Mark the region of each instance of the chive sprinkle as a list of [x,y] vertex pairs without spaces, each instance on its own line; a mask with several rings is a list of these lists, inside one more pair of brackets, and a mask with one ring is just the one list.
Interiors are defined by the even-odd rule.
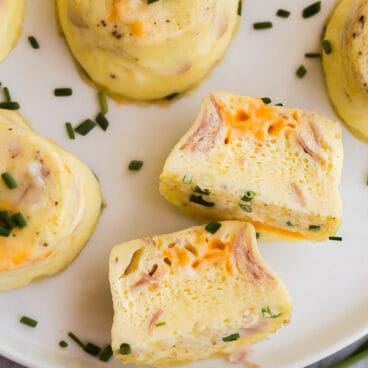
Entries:
[[197,193],[205,195],[210,195],[211,193],[212,192],[208,189],[207,188],[203,189],[202,189],[197,185],[194,190],[195,193]]
[[5,224],[7,228],[11,229],[15,227],[16,225],[8,212],[4,211],[0,211],[0,220]]
[[321,1],[319,1],[314,3],[313,3],[305,8],[303,10],[302,14],[303,18],[307,18],[311,17],[320,12],[321,8]]
[[131,346],[127,343],[122,343],[119,350],[120,354],[125,355],[129,355],[131,352]]
[[71,123],[70,122],[66,122],[68,123],[65,123],[65,125],[68,137],[72,140],[76,139],[75,138],[75,134]]
[[320,58],[321,56],[321,54],[319,53],[306,53],[304,54],[305,58]]
[[5,172],[1,174],[1,176],[3,180],[9,189],[14,189],[18,186],[14,178],[9,173]]
[[205,230],[210,233],[213,234],[215,234],[221,227],[222,226],[221,223],[214,221],[209,223],[205,226]]
[[69,344],[65,341],[63,340],[59,342],[59,346],[63,348],[66,348],[68,345]]
[[147,0],[147,4],[150,4],[155,2],[159,0]]
[[73,93],[71,88],[57,88],[55,89],[54,90],[54,95],[57,97],[67,97],[72,95],[72,93]]
[[267,21],[265,22],[259,22],[253,23],[253,28],[256,30],[261,30],[265,29],[272,28],[273,25],[272,22]]
[[11,231],[11,229],[7,227],[4,227],[0,225],[0,236],[4,237],[8,237],[10,235]]
[[232,334],[228,336],[222,338],[223,341],[226,342],[236,341],[236,340],[240,339],[240,337],[239,333],[234,333],[236,334]]
[[309,231],[319,231],[320,229],[320,225],[309,225]]
[[113,354],[112,350],[111,345],[107,345],[103,350],[99,357],[99,360],[105,362],[109,361],[111,358]]
[[83,350],[85,346],[84,345],[81,341],[74,333],[70,332],[69,331],[68,336],[75,342],[76,342]]
[[101,111],[97,116],[96,119],[97,124],[105,131],[106,131],[109,125],[109,122],[105,116]]
[[26,227],[27,225],[27,223],[23,215],[19,212],[12,216],[12,219],[17,226],[17,227],[22,228]]
[[31,318],[26,316],[22,316],[20,320],[20,323],[24,324],[30,327],[35,328],[37,325],[38,323],[39,322]]
[[268,104],[272,102],[271,98],[267,97],[262,97],[261,100],[262,100],[264,104]]
[[246,191],[241,198],[242,201],[248,202],[252,201],[252,200],[256,195],[257,194],[253,191]]
[[288,221],[286,222],[287,226],[291,227],[294,226],[292,222],[290,221]]
[[302,78],[307,74],[307,72],[306,68],[302,65],[300,65],[298,69],[297,68],[296,73],[297,77],[301,79]]
[[3,91],[4,97],[6,102],[11,102],[11,98],[9,90],[7,87],[3,87]]
[[156,327],[161,327],[166,325],[166,322],[164,321],[160,322],[155,324]]
[[191,176],[184,175],[182,179],[182,182],[185,184],[191,184],[192,182],[193,177]]
[[38,49],[40,48],[38,40],[33,36],[29,36],[28,39],[28,40],[30,44],[33,49]]
[[240,16],[242,15],[242,0],[239,0],[237,11],[237,15]]
[[281,103],[278,103],[274,105],[277,106],[282,106],[280,107],[285,106]]
[[260,233],[258,232],[256,232],[256,239],[259,239],[260,235]]
[[137,160],[133,160],[131,161],[130,162],[128,168],[131,171],[138,171],[142,168],[143,164],[143,161]]
[[174,92],[174,93],[168,95],[164,97],[164,99],[169,101],[172,100],[178,96],[179,96],[179,93],[178,92]]
[[203,199],[202,196],[192,195],[191,194],[190,201],[197,204],[202,205],[206,207],[211,207],[215,206],[215,204],[214,202],[210,202]]
[[108,111],[108,106],[107,99],[105,91],[99,91],[98,94],[98,98],[100,106],[100,109],[103,114],[106,114]]
[[322,45],[323,49],[326,54],[330,54],[332,51],[332,47],[330,41],[325,39],[325,40],[322,41]]
[[250,213],[252,212],[252,209],[250,205],[246,205],[241,203],[240,205],[239,203],[240,208],[245,212]]
[[342,237],[336,236],[331,236],[330,235],[329,240],[336,241],[342,241],[343,240]]
[[97,124],[93,121],[91,119],[87,119],[82,122],[82,123],[78,125],[75,129],[76,132],[83,136],[87,135],[91,130],[95,128]]
[[87,343],[84,348],[84,351],[89,354],[93,356],[98,356],[100,354],[101,350],[102,349],[98,346],[92,343]]
[[284,18],[288,18],[290,15],[290,11],[283,9],[278,9],[277,13],[275,14],[279,17]]
[[20,107],[19,103],[14,101],[8,101],[10,102],[5,101],[7,102],[0,102],[0,107],[1,109],[14,110],[18,110]]

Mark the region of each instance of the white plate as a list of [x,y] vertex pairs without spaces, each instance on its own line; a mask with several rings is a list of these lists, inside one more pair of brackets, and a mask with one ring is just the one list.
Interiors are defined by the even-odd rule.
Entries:
[[[0,293],[0,353],[30,367],[49,368],[120,367],[119,362],[102,363],[86,354],[71,341],[67,349],[59,349],[58,342],[66,337],[68,331],[73,331],[84,340],[103,345],[109,342],[112,311],[108,281],[108,254],[113,245],[134,238],[175,231],[194,224],[162,199],[158,192],[158,178],[165,159],[173,145],[192,123],[204,94],[216,90],[225,90],[241,94],[272,97],[273,102],[317,111],[334,118],[325,89],[319,59],[304,59],[304,52],[318,51],[322,27],[335,2],[324,0],[322,13],[307,20],[301,18],[301,11],[311,0],[248,0],[244,5],[241,27],[225,58],[207,79],[188,97],[181,98],[168,107],[119,105],[110,100],[109,119],[112,127],[105,133],[97,128],[87,136],[71,141],[66,137],[64,122],[70,121],[74,123],[95,115],[98,109],[96,91],[81,81],[63,40],[57,33],[53,0],[29,0],[24,31],[18,46],[0,67],[0,80],[9,87],[15,99],[21,103],[21,110],[39,133],[53,139],[90,165],[100,178],[108,205],[90,242],[74,263],[61,274],[19,290]],[[356,140],[344,127],[345,162],[341,188],[344,204],[344,221],[339,233],[345,238],[343,242],[271,244],[259,244],[262,254],[272,267],[285,281],[294,303],[292,322],[268,340],[254,347],[251,360],[266,368],[302,367],[327,355],[368,333],[368,231],[368,188],[365,184],[368,171],[368,145]],[[71,86],[75,94],[69,98],[54,98],[52,92],[54,87]],[[253,31],[251,25],[254,21],[273,20],[274,26],[271,30]],[[144,159],[144,167],[139,173],[129,173],[126,168],[131,159]],[[40,322],[35,330],[21,324],[17,321],[21,315],[30,315]],[[35,35],[41,44],[41,50],[33,50],[26,40],[29,35]],[[293,12],[289,19],[277,18],[274,14],[280,6]],[[295,71],[302,62],[309,72],[303,79],[296,78]],[[194,367],[217,367],[219,361],[197,362]]]

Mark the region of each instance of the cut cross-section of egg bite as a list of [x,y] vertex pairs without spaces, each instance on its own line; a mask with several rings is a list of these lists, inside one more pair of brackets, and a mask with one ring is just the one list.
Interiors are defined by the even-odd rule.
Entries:
[[114,320],[112,330],[112,347],[115,357],[126,363],[146,364],[156,366],[174,365],[217,356],[228,356],[232,362],[245,355],[244,346],[260,341],[289,321],[292,307],[288,294],[282,282],[263,261],[258,251],[255,231],[252,225],[237,221],[226,221],[221,223],[195,227],[171,234],[151,237],[124,243],[113,248],[110,257],[110,279],[114,308]]
[[154,100],[172,97],[189,89],[199,83],[212,68],[222,57],[228,47],[237,26],[239,17],[237,13],[239,0],[183,0],[150,2],[142,0],[57,0],[58,15],[62,29],[71,52],[91,80],[114,96],[138,100]]
[[[34,280],[57,273],[70,264],[86,243],[94,229],[101,212],[103,201],[99,185],[96,178],[89,168],[72,155],[54,143],[36,134],[19,113],[0,109],[0,175],[0,253],[0,291],[23,286]],[[19,225],[16,216],[20,213],[24,220]]]
[[16,44],[20,35],[22,29],[22,25],[24,16],[25,0],[1,0],[0,3],[0,62],[3,61],[8,54]]
[[185,213],[204,219],[229,220],[233,219],[250,221],[254,224],[262,239],[267,239],[268,234],[295,239],[323,240],[336,233],[341,221],[342,207],[339,192],[339,187],[343,158],[343,149],[339,124],[316,113],[264,104],[261,99],[241,96],[225,93],[213,93],[204,98],[199,115],[193,125],[177,144],[167,159],[160,177],[160,192],[168,201],[182,209]]
[[327,24],[323,42],[323,46],[322,51],[324,72],[329,95],[332,103],[337,113],[344,121],[353,134],[362,139],[368,141],[368,61],[367,57],[368,49],[368,33],[366,24],[368,20],[368,0],[342,0],[338,2],[332,15]]

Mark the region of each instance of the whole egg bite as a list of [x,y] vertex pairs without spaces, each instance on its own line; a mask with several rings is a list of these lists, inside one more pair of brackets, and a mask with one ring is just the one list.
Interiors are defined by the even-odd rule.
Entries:
[[8,54],[16,44],[20,35],[22,27],[23,18],[24,16],[25,0],[0,0],[0,62],[4,60]]
[[[70,264],[87,242],[94,229],[100,215],[103,201],[98,181],[89,168],[72,155],[50,141],[36,134],[19,113],[0,109],[0,172],[10,174],[17,186],[12,189],[7,186],[5,181],[0,179],[0,224],[1,228],[0,245],[0,291],[24,286],[33,281],[57,273]],[[12,218],[16,213],[21,213],[26,221],[26,227],[20,227],[13,223],[10,227],[5,218]],[[4,229],[8,229],[8,233],[4,233]]]
[[368,60],[367,56],[368,48],[368,1],[364,0],[340,0],[326,26],[326,31],[324,36],[325,48],[322,52],[323,58],[323,65],[328,92],[332,103],[337,113],[344,121],[353,134],[362,139],[368,141]]
[[238,22],[238,11],[239,0],[159,0],[149,4],[146,0],[57,0],[58,13],[61,26],[71,51],[76,59],[90,78],[98,86],[105,89],[112,95],[138,100],[155,100],[183,92],[199,83],[224,54],[232,38]]

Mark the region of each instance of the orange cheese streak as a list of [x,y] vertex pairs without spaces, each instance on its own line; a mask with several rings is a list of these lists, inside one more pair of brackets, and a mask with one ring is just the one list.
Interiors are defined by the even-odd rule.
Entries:
[[130,25],[130,30],[133,35],[138,36],[142,36],[143,34],[144,29],[143,24],[141,21],[137,21],[131,24]]
[[280,228],[273,226],[264,224],[256,221],[248,220],[246,221],[250,223],[255,227],[255,229],[258,231],[272,232],[281,235],[291,237],[298,239],[305,240],[306,238],[304,235],[294,232]]

